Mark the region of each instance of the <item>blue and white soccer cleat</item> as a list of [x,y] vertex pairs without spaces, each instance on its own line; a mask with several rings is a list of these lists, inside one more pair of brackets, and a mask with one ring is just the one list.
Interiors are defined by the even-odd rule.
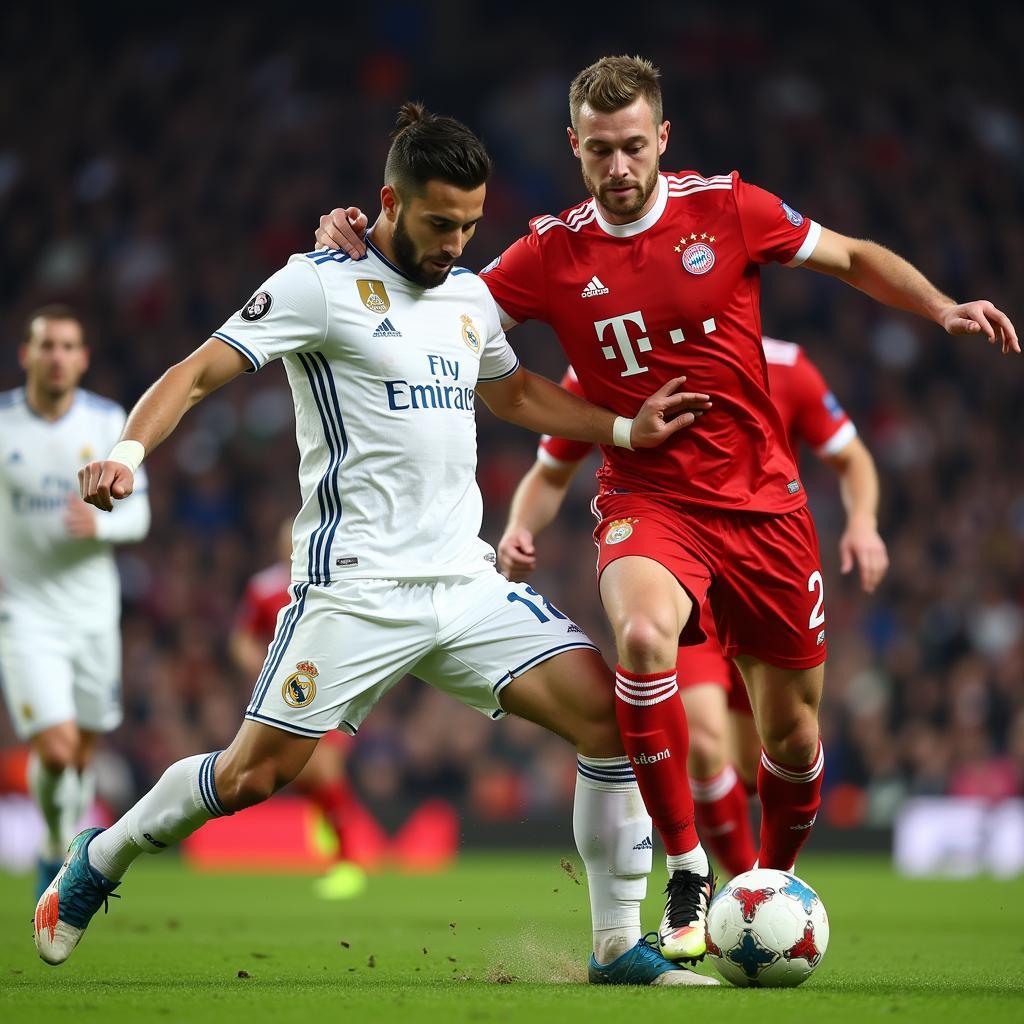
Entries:
[[108,897],[119,883],[108,880],[89,864],[87,849],[92,839],[103,830],[99,828],[91,828],[83,831],[72,840],[62,866],[37,903],[34,919],[34,941],[40,957],[51,965],[61,964],[67,959],[80,940],[92,917],[101,906],[106,907]]
[[716,979],[695,973],[665,958],[658,949],[658,934],[652,931],[639,940],[636,945],[606,965],[600,965],[592,954],[588,967],[588,979],[591,984],[636,985],[669,985],[716,986],[720,984]]
[[63,861],[59,859],[55,860],[51,860],[40,857],[37,861],[37,883],[35,895],[38,901],[62,867]]

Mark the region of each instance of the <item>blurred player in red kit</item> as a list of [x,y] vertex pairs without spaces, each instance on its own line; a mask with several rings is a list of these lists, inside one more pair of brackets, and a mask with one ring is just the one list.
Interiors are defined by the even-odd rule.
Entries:
[[[663,118],[659,73],[648,61],[634,57],[604,57],[578,74],[570,87],[568,141],[591,197],[557,216],[543,216],[481,273],[508,327],[528,319],[542,320],[554,329],[587,398],[622,415],[617,443],[651,386],[684,372],[689,387],[712,398],[699,423],[657,451],[606,445],[597,500],[600,593],[617,645],[615,702],[621,737],[668,855],[667,903],[659,934],[663,955],[682,960],[705,954],[705,915],[714,885],[708,859],[698,839],[686,766],[690,737],[676,682],[679,652],[704,640],[700,611],[708,601],[723,651],[743,672],[762,745],[757,785],[762,807],[759,866],[791,870],[819,808],[824,757],[817,727],[826,653],[824,590],[816,536],[780,415],[771,400],[761,339],[759,264],[774,262],[832,275],[881,302],[931,320],[950,334],[982,336],[1006,353],[1021,351],[1011,321],[987,299],[960,304],[939,292],[914,266],[878,244],[833,233],[738,174],[661,173],[658,164],[668,145],[670,123]],[[317,240],[361,257],[363,217],[350,207],[322,216]],[[452,226],[432,223],[440,239]]]
[[[688,765],[699,833],[724,870],[732,875],[749,869],[756,857],[747,805],[747,791],[755,791],[760,745],[744,683],[736,667],[723,654],[708,604],[704,607],[700,621],[708,639],[698,645],[680,649],[676,675],[691,734]],[[771,392],[794,456],[803,443],[836,470],[848,521],[839,543],[841,570],[845,573],[857,566],[863,588],[871,593],[889,568],[887,552],[877,530],[878,480],[873,460],[848,416],[800,345],[765,337],[763,343]],[[593,446],[544,435],[538,448],[537,460],[519,484],[511,504],[508,524],[498,547],[499,567],[512,579],[522,579],[537,567],[535,538],[555,517],[575,476]],[[560,384],[568,390],[579,393],[579,380],[570,367]]]
[[[366,835],[363,819],[368,816],[353,793],[345,773],[345,760],[353,739],[337,731],[326,734],[293,784],[318,808],[337,839],[339,862],[325,877],[317,880],[316,891],[322,898],[339,899],[356,895],[366,887],[365,873],[355,860],[365,863],[373,860],[373,850],[360,842],[358,852],[352,848],[355,831]],[[279,561],[254,575],[248,582],[243,594],[229,641],[230,652],[235,663],[249,679],[257,677],[267,655],[267,650],[274,637],[279,613],[290,601],[292,538],[290,520],[281,524],[278,541]],[[380,831],[373,822],[370,834]],[[377,856],[384,854],[381,843]]]

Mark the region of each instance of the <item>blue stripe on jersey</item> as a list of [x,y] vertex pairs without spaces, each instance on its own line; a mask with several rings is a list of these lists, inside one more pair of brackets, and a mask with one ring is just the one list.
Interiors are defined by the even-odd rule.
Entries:
[[583,641],[576,641],[551,648],[537,655],[506,673],[492,687],[492,692],[496,693],[498,689],[509,682],[517,676],[559,653],[573,649],[586,649],[597,650],[596,646],[589,642]]
[[303,612],[306,594],[310,583],[298,583],[291,586],[292,603],[288,608],[272,643],[262,671],[255,684],[252,697],[245,714],[255,713],[259,708],[293,634],[296,625]]
[[257,372],[260,368],[260,363],[250,350],[243,344],[230,336],[221,331],[215,331],[211,336],[228,344],[237,350],[247,358],[252,363],[252,369],[245,372]]
[[493,382],[504,379],[514,374],[519,369],[520,363],[517,356],[515,364],[510,370],[496,377],[486,378],[478,378],[478,383],[484,383]]
[[[331,460],[318,484],[317,491],[321,514],[320,523],[309,539],[308,570],[312,582],[319,584],[331,583],[330,564],[330,544],[342,515],[342,504],[336,473],[348,450],[347,438],[341,425],[341,415],[332,375],[325,357],[316,354],[299,354],[298,358],[306,373],[321,420]],[[328,396],[328,385],[333,395]]]
[[450,273],[453,276],[457,276],[465,274],[474,274],[474,272],[467,268],[457,267],[453,267]]
[[325,731],[313,730],[260,713],[247,711],[244,716],[245,718],[271,724],[280,729],[305,737],[320,739],[325,733]]

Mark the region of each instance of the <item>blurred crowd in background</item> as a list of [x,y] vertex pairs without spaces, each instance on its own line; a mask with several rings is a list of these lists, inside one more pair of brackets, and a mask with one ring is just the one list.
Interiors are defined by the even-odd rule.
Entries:
[[[70,301],[85,315],[93,358],[84,385],[129,407],[151,381],[220,326],[292,252],[309,250],[320,213],[351,202],[374,214],[395,109],[409,97],[460,117],[481,134],[497,162],[483,223],[462,263],[477,270],[526,230],[531,215],[564,210],[586,196],[565,138],[568,81],[603,53],[640,52],[660,65],[672,134],[662,168],[741,173],[828,227],[890,245],[954,297],[989,297],[1022,326],[1024,266],[1024,108],[1015,75],[1024,9],[938,8],[923,26],[913,5],[846,5],[817,26],[789,4],[783,21],[772,7],[650,3],[611,24],[550,6],[398,2],[363,11],[317,9],[286,19],[226,3],[168,23],[135,7],[24,7],[5,11],[0,76],[0,325],[0,388],[20,384],[16,355],[26,313],[46,301]],[[818,274],[770,268],[764,273],[763,330],[805,345],[876,455],[882,479],[881,531],[893,558],[889,579],[871,599],[839,574],[836,547],[844,518],[833,474],[804,453],[804,479],[819,529],[825,571],[830,655],[823,720],[827,768],[826,815],[837,825],[886,824],[907,794],[976,794],[995,798],[1024,793],[1024,362],[881,306]],[[104,766],[110,800],[124,805],[176,758],[229,743],[252,687],[229,660],[226,641],[246,579],[275,559],[278,523],[296,512],[298,496],[291,402],[282,367],[274,364],[210,397],[148,461],[154,524],[146,542],[119,552],[124,584],[124,725],[107,740]],[[374,711],[352,749],[352,779],[371,808],[394,808],[438,793],[485,820],[563,817],[572,795],[574,763],[570,747],[524,722],[493,722],[408,679]],[[560,520],[542,537],[536,586],[567,610],[613,656],[594,582],[590,473],[579,474]],[[496,546],[512,489],[534,458],[535,440],[480,409],[480,479],[487,511],[483,535]],[[558,379],[566,361],[549,330],[527,324],[510,337],[527,366]],[[9,724],[0,720],[0,747],[14,744]]]

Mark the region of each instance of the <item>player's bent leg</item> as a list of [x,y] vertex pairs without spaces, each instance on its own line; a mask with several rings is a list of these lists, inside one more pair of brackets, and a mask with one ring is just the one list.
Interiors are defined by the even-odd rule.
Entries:
[[757,855],[750,823],[747,794],[728,756],[728,710],[725,690],[720,685],[710,683],[684,687],[681,694],[688,721],[691,743],[688,764],[698,832],[723,870],[733,876],[750,869]]
[[698,840],[687,770],[689,739],[686,716],[678,696],[676,665],[679,637],[693,610],[693,600],[671,572],[652,558],[627,555],[606,565],[600,579],[601,597],[616,638],[619,662],[616,672],[616,712],[623,743],[634,767],[641,791],[667,851],[668,884],[666,888],[666,909],[659,932],[662,953],[671,959],[697,960],[706,953],[705,920],[714,885],[708,858]]
[[[65,721],[46,728],[32,736],[29,741],[28,790],[39,809],[45,825],[45,835],[37,866],[37,886],[36,895],[38,899],[60,869],[66,848],[74,833],[73,828],[69,832],[68,821],[74,814],[77,804],[74,796],[77,789],[76,754],[79,742],[79,729],[74,721]],[[72,825],[79,820],[74,816]]]
[[64,864],[37,904],[34,926],[35,943],[42,959],[51,964],[63,963],[77,945],[95,912],[104,904],[131,863],[142,853],[158,853],[187,837],[212,818],[229,814],[267,798],[299,772],[318,741],[246,720],[228,750],[196,755],[170,765],[155,786],[108,830],[88,829],[73,840]]
[[757,790],[757,775],[760,762],[761,742],[753,716],[749,713],[737,711],[730,711],[730,737],[729,742],[730,758],[748,794],[754,794]]
[[762,805],[761,843],[758,858],[758,866],[791,871],[801,848],[808,837],[819,809],[824,763],[817,718],[824,678],[824,665],[806,669],[785,669],[748,657],[739,657],[737,662],[746,680],[762,746],[757,785]]

